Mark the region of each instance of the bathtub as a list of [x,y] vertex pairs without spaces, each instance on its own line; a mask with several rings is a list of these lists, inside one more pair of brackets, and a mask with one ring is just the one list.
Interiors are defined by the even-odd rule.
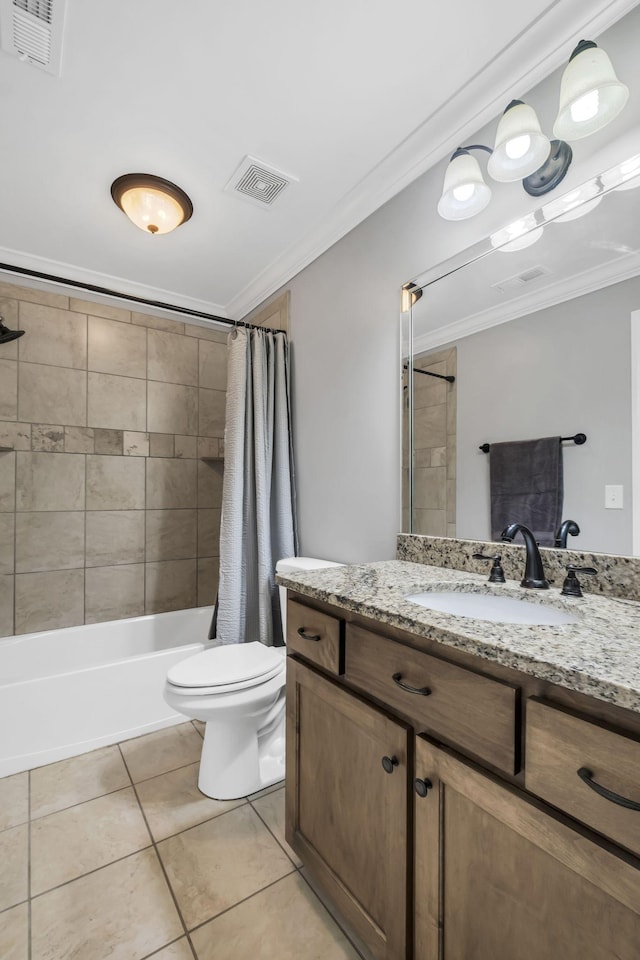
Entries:
[[212,612],[211,606],[30,634],[0,640],[0,777],[56,761],[184,721],[184,717],[169,708],[162,696],[167,670],[180,660],[204,649]]

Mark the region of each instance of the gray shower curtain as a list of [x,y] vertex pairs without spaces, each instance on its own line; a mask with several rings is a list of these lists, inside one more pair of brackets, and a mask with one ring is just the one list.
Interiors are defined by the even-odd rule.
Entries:
[[235,328],[228,338],[228,371],[225,428],[225,456],[220,543],[220,567],[216,635],[218,642],[235,643],[258,640],[268,646],[283,643],[275,570],[276,560],[296,554],[295,503],[290,414],[288,346],[286,335],[254,329]]

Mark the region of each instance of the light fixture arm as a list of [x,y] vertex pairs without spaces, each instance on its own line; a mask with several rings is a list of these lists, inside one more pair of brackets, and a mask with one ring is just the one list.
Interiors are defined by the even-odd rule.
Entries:
[[493,152],[492,148],[489,147],[482,144],[474,144],[462,147],[458,147],[450,159],[452,160],[461,155],[468,153],[472,150],[481,150],[486,152],[491,155]]

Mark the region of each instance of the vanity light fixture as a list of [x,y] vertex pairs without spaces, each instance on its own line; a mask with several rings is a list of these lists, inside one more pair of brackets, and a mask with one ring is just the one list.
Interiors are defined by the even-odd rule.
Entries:
[[618,81],[608,56],[592,41],[581,41],[573,52],[561,82],[560,107],[553,129],[556,139],[550,141],[542,131],[534,109],[520,100],[511,100],[499,121],[493,150],[481,143],[458,148],[452,156],[445,175],[443,190],[438,206],[439,215],[448,220],[465,220],[484,210],[490,201],[491,190],[484,180],[479,164],[469,151],[481,150],[490,154],[487,169],[492,179],[501,182],[522,181],[523,189],[533,197],[543,196],[553,190],[562,182],[572,161],[572,151],[567,140],[580,139],[598,131],[617,116],[625,106],[629,93],[628,88]]
[[137,173],[124,175],[116,179],[111,186],[111,194],[114,201],[133,223],[142,230],[153,235],[168,233],[191,218],[193,211],[192,201],[181,188],[170,181],[154,175]]
[[544,227],[538,223],[535,214],[531,213],[511,223],[497,231],[490,236],[490,241],[493,248],[502,252],[515,252],[526,248],[537,242],[542,236]]

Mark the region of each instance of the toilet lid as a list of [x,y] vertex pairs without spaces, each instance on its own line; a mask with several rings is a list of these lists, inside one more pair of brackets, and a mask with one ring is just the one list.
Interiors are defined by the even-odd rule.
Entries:
[[168,681],[176,686],[191,687],[218,687],[243,684],[249,686],[269,680],[284,668],[284,658],[278,650],[256,641],[247,643],[220,645],[188,658],[173,666],[168,672]]

